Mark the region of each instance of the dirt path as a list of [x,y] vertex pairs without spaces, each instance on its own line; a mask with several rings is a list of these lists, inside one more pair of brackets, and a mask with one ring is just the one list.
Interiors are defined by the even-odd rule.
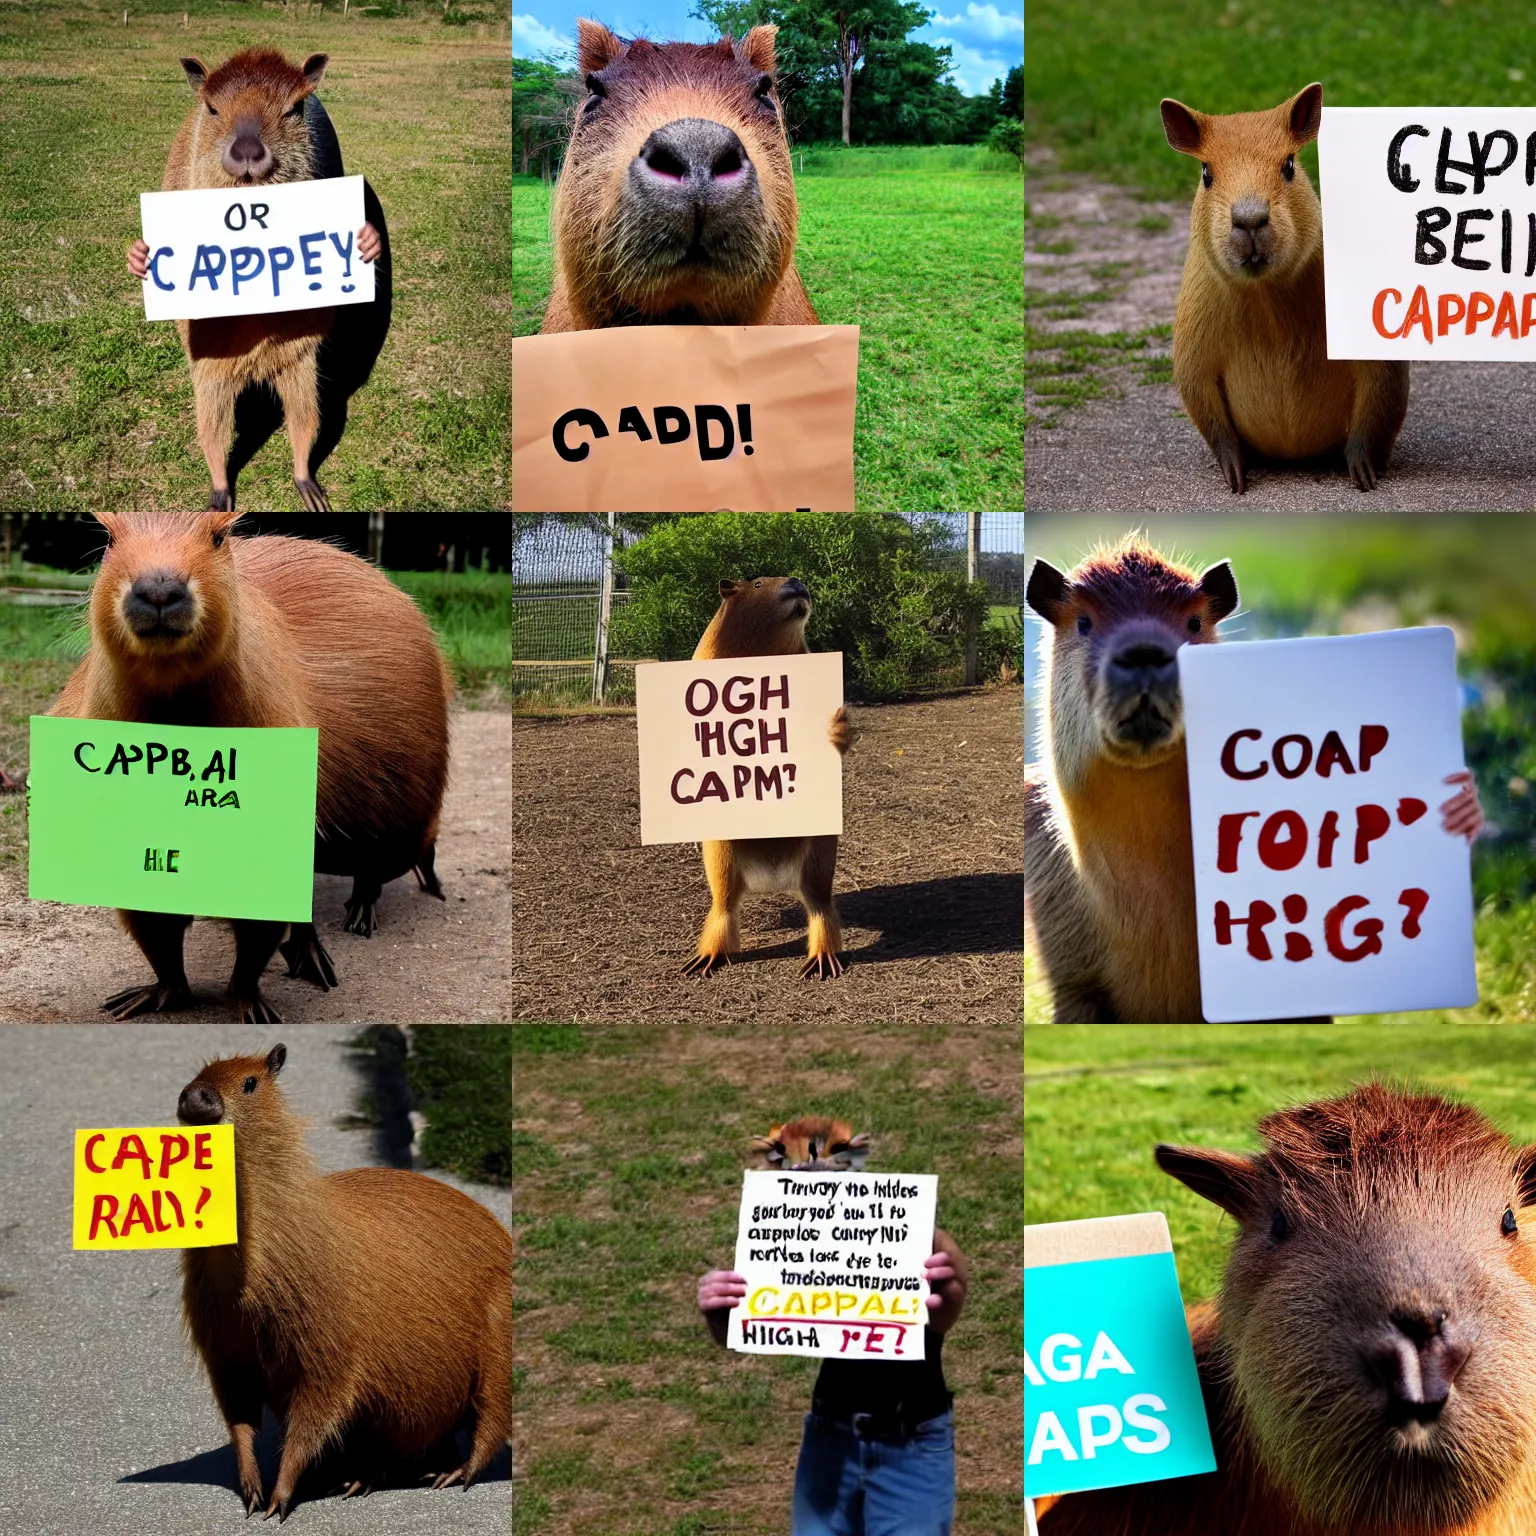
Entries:
[[[511,971],[510,714],[468,710],[454,715],[449,785],[436,859],[447,903],[424,896],[410,877],[388,884],[379,905],[379,926],[370,940],[342,933],[343,907],[352,885],[349,879],[317,875],[313,915],[338,972],[338,988],[326,993],[305,982],[288,980],[280,959],[267,968],[262,992],[287,1022],[488,1022],[508,1020]],[[107,910],[27,902],[23,870],[6,870],[0,881],[0,1022],[100,1022],[99,1004],[107,995],[151,974],[137,948]],[[227,924],[195,921],[189,933],[185,956],[196,1005],[169,1018],[186,1023],[227,1023],[231,1013],[223,995],[233,963],[233,935]]]
[[[1505,364],[1414,364],[1408,414],[1388,470],[1375,491],[1364,496],[1333,465],[1252,469],[1245,497],[1230,495],[1202,439],[1187,418],[1168,374],[1169,342],[1153,328],[1171,326],[1187,242],[1187,203],[1147,202],[1120,188],[1058,173],[1033,153],[1026,279],[1035,331],[1062,336],[1062,351],[1034,352],[1032,415],[1038,420],[1026,433],[1026,505],[1029,513],[1115,509],[1129,514],[1174,511],[1528,511],[1536,501],[1536,443],[1525,425],[1536,412],[1536,368]],[[1140,340],[1132,349],[1092,343],[1110,333]],[[1062,404],[1088,393],[1087,404]]]
[[1018,1018],[1022,899],[1021,716],[1018,690],[1000,688],[913,703],[853,708],[861,734],[845,765],[845,827],[835,882],[849,968],[836,983],[797,980],[805,945],[803,915],[793,898],[749,897],[741,908],[745,954],[708,982],[679,975],[709,905],[697,846],[640,847],[634,718],[518,719],[514,725],[517,975],[514,1016],[548,1021],[695,1018],[754,1024],[764,1017],[801,1024],[982,1021]]

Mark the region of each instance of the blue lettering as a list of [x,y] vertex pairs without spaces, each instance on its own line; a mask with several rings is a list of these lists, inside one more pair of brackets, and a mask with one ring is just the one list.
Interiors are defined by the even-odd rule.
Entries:
[[[226,256],[222,247],[199,244],[197,250],[188,287],[189,292],[193,290],[200,276],[206,278],[211,291],[218,291],[218,276],[223,273],[226,263]],[[213,264],[216,256],[217,264]]]
[[233,290],[237,296],[241,282],[250,282],[261,273],[265,266],[265,256],[258,247],[238,247],[231,251]]
[[280,273],[291,269],[295,264],[295,257],[291,248],[287,246],[269,247],[270,272],[271,274],[273,297],[280,297],[279,283]]

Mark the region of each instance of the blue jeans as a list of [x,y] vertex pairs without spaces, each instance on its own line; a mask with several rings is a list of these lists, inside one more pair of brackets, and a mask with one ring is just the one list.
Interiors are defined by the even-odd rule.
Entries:
[[899,1444],[861,1439],[850,1428],[807,1413],[794,1490],[792,1536],[949,1536],[954,1515],[955,1489],[953,1415],[947,1412],[917,1426],[912,1438]]

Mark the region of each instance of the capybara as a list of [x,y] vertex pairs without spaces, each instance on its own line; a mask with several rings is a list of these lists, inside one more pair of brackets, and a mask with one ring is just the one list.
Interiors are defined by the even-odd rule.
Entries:
[[796,1172],[815,1171],[863,1171],[871,1147],[868,1133],[854,1133],[847,1121],[823,1116],[809,1116],[771,1127],[767,1137],[754,1137],[752,1144],[754,1159],[764,1167]]
[[[683,971],[706,977],[741,948],[737,914],[743,894],[791,892],[799,897],[808,918],[808,954],[801,977],[836,978],[843,973],[841,930],[832,888],[839,840],[837,835],[704,841],[701,852],[711,895],[711,909],[698,940],[696,954]],[[722,580],[719,585],[721,603],[693,653],[694,660],[808,653],[805,631],[812,604],[807,586],[797,578],[761,577],[750,580]],[[846,707],[839,706],[831,718],[828,738],[841,754],[846,752],[853,735]]]
[[1202,162],[1191,214],[1191,234],[1173,331],[1173,371],[1184,407],[1213,452],[1232,493],[1246,490],[1245,468],[1256,457],[1288,462],[1342,454],[1349,473],[1361,491],[1371,490],[1385,468],[1408,406],[1409,370],[1407,362],[1332,360],[1327,357],[1321,208],[1297,153],[1319,133],[1323,87],[1313,83],[1287,102],[1267,111],[1215,116],[1199,113],[1170,98],[1160,104],[1168,144]]
[[554,200],[555,278],[541,330],[555,332],[640,324],[817,324],[817,318],[793,262],[799,216],[786,130],[777,90],[774,26],[755,26],[737,43],[728,38],[710,45],[621,40],[601,24],[580,19],[578,55],[588,94],[578,111]]
[[1041,1536],[1526,1536],[1536,1529],[1536,1259],[1525,1207],[1536,1201],[1536,1147],[1515,1147],[1473,1107],[1369,1084],[1341,1098],[1284,1109],[1259,1122],[1265,1150],[1252,1156],[1188,1147],[1158,1146],[1159,1166],[1239,1223],[1220,1300],[1190,1310],[1191,1329],[1216,1453],[1216,1473],[1060,1498],[1043,1511]]
[[[268,1406],[284,1431],[281,1458],[266,1514],[288,1517],[299,1478],[320,1453],[346,1436],[366,1464],[347,1492],[364,1494],[385,1473],[390,1457],[450,1456],[457,1465],[438,1474],[432,1486],[470,1485],[505,1446],[511,1421],[511,1238],[479,1203],[436,1179],[402,1169],[369,1167],[321,1175],[304,1144],[304,1128],[276,1082],[287,1051],[280,1043],[268,1053],[211,1061],[181,1091],[176,1114],[183,1125],[234,1125],[238,1243],[185,1250],[182,1257],[184,1322],[207,1372],[236,1453],[240,1489],[248,1515],[262,1505],[265,1494],[253,1444]],[[462,1462],[448,1443],[461,1427],[470,1431],[471,1449]]]
[[[447,709],[452,682],[431,630],[411,601],[370,564],[323,542],[282,537],[243,538],[234,534],[235,512],[97,514],[110,536],[90,600],[90,648],[50,710],[53,715],[174,725],[319,728],[315,869],[355,877],[345,931],[370,937],[382,884],[415,868],[422,889],[443,897],[435,872],[435,842],[448,765]],[[236,957],[230,992],[242,1021],[281,1022],[260,991],[259,978],[281,941],[290,972],[328,988],[337,981],[331,959],[312,925],[235,919]],[[128,910],[119,915],[156,972],[154,984],[124,989],[102,1005],[118,1019],[185,1006],[192,1000],[181,956],[190,917]]]
[[[375,298],[368,304],[177,322],[194,381],[198,441],[210,471],[210,509],[233,509],[237,474],[280,425],[286,421],[295,487],[306,510],[329,511],[327,495],[315,477],[345,429],[349,397],[366,382],[387,336],[392,308],[392,273],[387,225],[377,197],[365,182],[365,223],[358,233],[358,255],[376,265]],[[297,67],[276,51],[254,48],[238,53],[211,71],[196,57],[180,61],[197,100],[174,139],[163,176],[163,190],[269,185],[344,176],[340,147],[329,117],[315,95],[329,58],[315,53]],[[129,272],[144,280],[150,251],[141,238],[129,250]]]
[[[1027,911],[1051,988],[1056,1022],[1198,1022],[1202,1019],[1188,778],[1177,654],[1181,645],[1215,643],[1218,624],[1238,608],[1238,587],[1228,561],[1196,575],[1134,535],[1092,553],[1068,575],[1038,559],[1027,578],[1026,601],[1049,624],[1043,647],[1041,764],[1025,773],[1025,882]],[[1469,773],[1449,776],[1460,792],[1441,807],[1445,831],[1473,839],[1482,826],[1480,803]]]

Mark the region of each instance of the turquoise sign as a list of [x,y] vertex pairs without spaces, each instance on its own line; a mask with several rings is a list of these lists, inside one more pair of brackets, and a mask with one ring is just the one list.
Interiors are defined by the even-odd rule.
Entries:
[[1162,1253],[1029,1267],[1025,1273],[1025,1494],[1028,1499],[1214,1472],[1216,1463],[1172,1253]]

